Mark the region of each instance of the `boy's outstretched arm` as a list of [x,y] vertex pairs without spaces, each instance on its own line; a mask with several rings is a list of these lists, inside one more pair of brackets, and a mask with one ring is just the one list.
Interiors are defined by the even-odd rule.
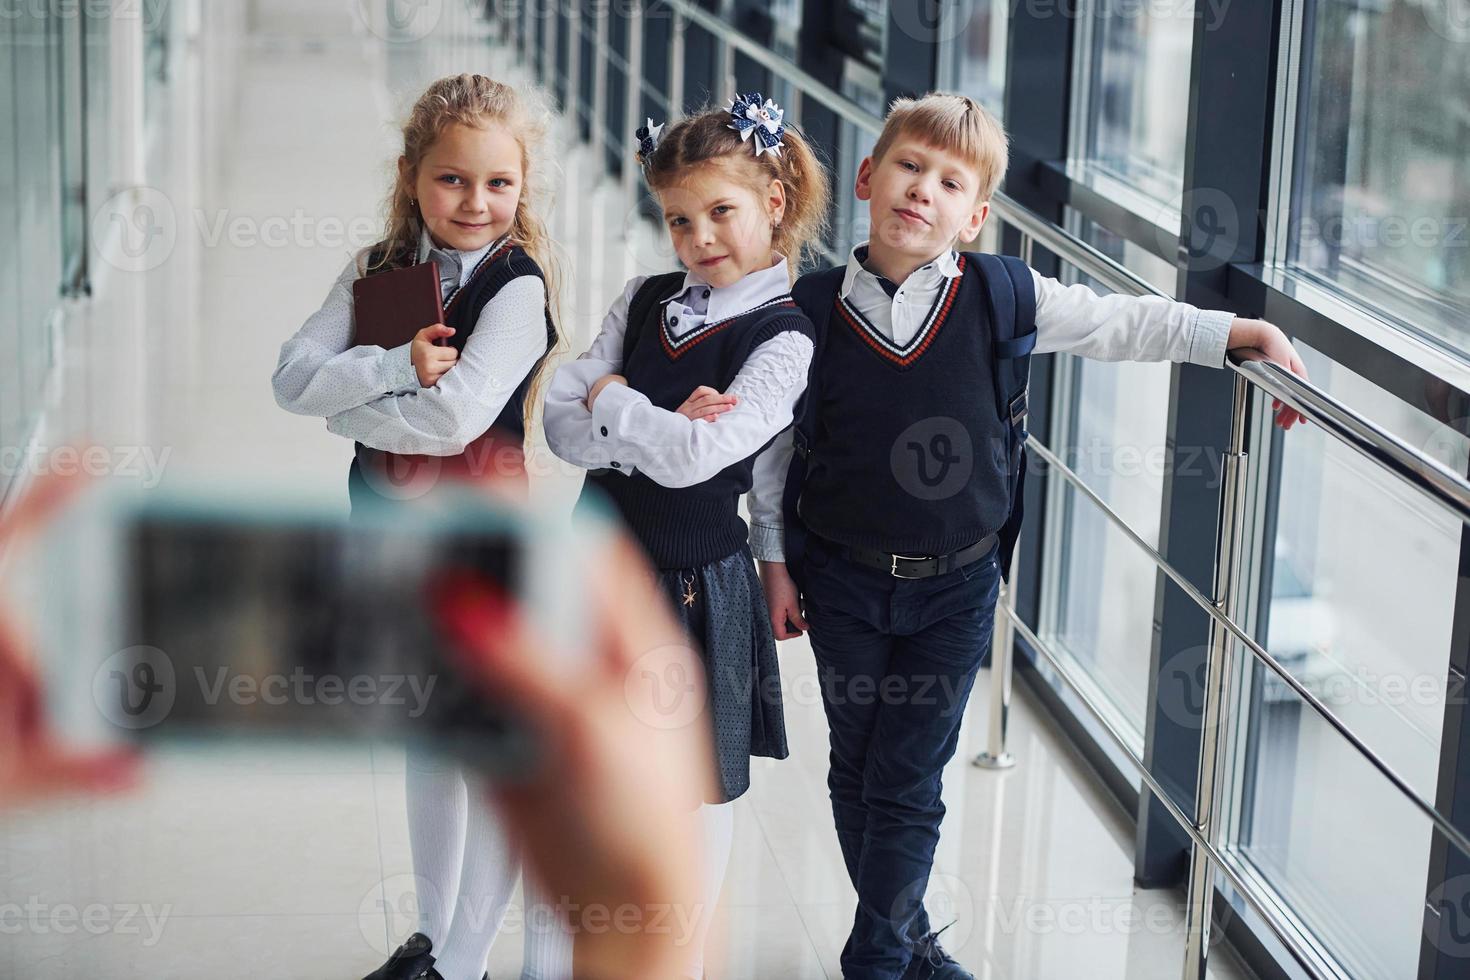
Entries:
[[[1226,350],[1253,349],[1303,378],[1306,370],[1287,337],[1276,327],[1265,321],[1240,318],[1226,311],[1207,310],[1158,296],[1099,295],[1083,284],[1067,285],[1033,271],[1036,299],[1037,354],[1062,351],[1098,360],[1168,361],[1192,363],[1215,368],[1225,368]],[[1287,429],[1301,418],[1295,411],[1278,403],[1276,423]]]

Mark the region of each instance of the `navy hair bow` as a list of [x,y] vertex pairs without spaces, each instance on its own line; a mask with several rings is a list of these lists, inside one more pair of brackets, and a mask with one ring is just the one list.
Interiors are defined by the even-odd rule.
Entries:
[[737,95],[728,107],[732,120],[730,127],[739,133],[742,141],[753,141],[756,157],[768,151],[778,155],[784,144],[780,141],[785,131],[783,120],[784,111],[770,99],[763,99],[761,93],[755,92],[744,95]]
[[635,138],[638,144],[637,155],[640,162],[645,164],[656,148],[665,124],[654,126],[650,118],[646,118],[646,124],[635,131]]

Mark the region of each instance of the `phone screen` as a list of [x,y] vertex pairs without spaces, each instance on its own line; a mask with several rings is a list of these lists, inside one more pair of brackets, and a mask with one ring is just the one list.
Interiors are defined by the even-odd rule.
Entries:
[[253,521],[229,514],[142,512],[121,528],[117,551],[123,586],[119,644],[93,678],[93,699],[113,724],[147,738],[202,735],[369,736],[423,740],[492,771],[513,768],[528,757],[529,741],[511,715],[461,678],[446,640],[430,619],[428,595],[437,571],[471,569],[513,598],[525,594],[526,570],[521,535],[514,531],[439,527],[413,519],[375,524]]

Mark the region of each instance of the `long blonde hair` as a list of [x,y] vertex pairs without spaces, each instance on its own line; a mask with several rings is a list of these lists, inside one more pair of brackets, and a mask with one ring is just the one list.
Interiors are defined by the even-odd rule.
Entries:
[[557,249],[537,211],[550,186],[543,176],[542,157],[546,149],[549,113],[539,93],[523,93],[483,75],[466,73],[436,79],[416,101],[402,129],[405,171],[395,179],[387,201],[384,239],[372,248],[364,274],[393,263],[396,257],[416,252],[424,227],[414,200],[414,186],[422,160],[445,129],[456,123],[478,128],[492,122],[503,124],[515,137],[521,150],[522,187],[509,235],[539,265],[544,277],[555,342],[539,363],[528,390],[523,418],[528,438],[553,357],[567,348],[559,323],[558,302],[562,278]]

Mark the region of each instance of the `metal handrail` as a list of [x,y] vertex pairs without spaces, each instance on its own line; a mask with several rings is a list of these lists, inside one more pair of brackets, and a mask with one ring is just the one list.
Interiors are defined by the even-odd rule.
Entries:
[[1409,484],[1456,514],[1462,522],[1470,522],[1470,481],[1353,410],[1315,386],[1277,364],[1267,361],[1244,361],[1231,366],[1256,386],[1284,402],[1331,435],[1404,482]]
[[1094,504],[1111,522],[1220,627],[1246,648],[1351,745],[1382,775],[1407,796],[1420,812],[1434,823],[1435,827],[1463,851],[1470,856],[1470,837],[1456,827],[1414,789],[1409,782],[1380,757],[1299,680],[1258,642],[1151,546],[1115,511],[1051,450],[1033,440],[1028,440],[1028,448]]

